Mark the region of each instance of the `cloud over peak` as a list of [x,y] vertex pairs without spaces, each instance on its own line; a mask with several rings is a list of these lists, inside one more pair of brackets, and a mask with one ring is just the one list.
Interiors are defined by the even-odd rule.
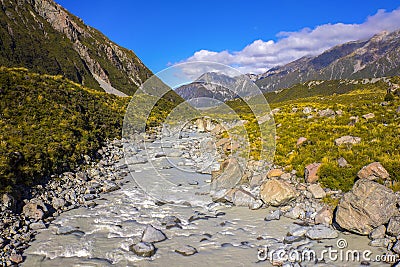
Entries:
[[285,64],[304,56],[317,55],[336,45],[351,41],[366,39],[382,31],[393,31],[400,28],[400,8],[389,12],[381,9],[375,14],[366,18],[364,22],[360,24],[347,24],[341,23],[320,25],[313,29],[305,28],[295,32],[280,32],[276,35],[278,39],[277,41],[270,40],[266,41],[260,39],[256,40],[239,51],[230,52],[225,50],[220,52],[205,50],[201,50],[196,52],[190,57],[181,62],[208,61],[216,62],[236,67],[243,73],[262,73],[275,66]]

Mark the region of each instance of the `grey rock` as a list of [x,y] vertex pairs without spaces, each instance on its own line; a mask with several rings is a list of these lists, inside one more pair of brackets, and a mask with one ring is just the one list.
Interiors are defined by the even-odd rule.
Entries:
[[312,184],[308,186],[308,190],[312,195],[315,199],[321,199],[325,197],[326,195],[325,191],[322,188],[319,184]]
[[310,228],[305,226],[298,226],[300,227],[296,227],[290,230],[289,229],[288,235],[293,236],[303,236],[307,233]]
[[392,249],[395,253],[400,254],[400,241],[397,241],[394,245]]
[[250,187],[253,188],[260,186],[264,181],[265,180],[265,176],[263,175],[255,175],[251,177],[250,182]]
[[341,199],[336,212],[336,222],[344,229],[363,235],[367,235],[375,228],[388,222],[391,217],[397,213],[396,202],[397,204],[397,198],[392,190],[378,183],[365,179],[359,179],[354,185],[351,191],[346,193]]
[[320,225],[316,225],[309,230],[307,231],[306,236],[311,239],[314,240],[329,239],[333,239],[338,237],[339,235],[337,231],[330,228],[326,226]]
[[91,161],[91,157],[87,155],[84,155],[83,157],[86,162],[89,163]]
[[167,238],[164,233],[160,230],[155,228],[151,225],[148,225],[144,231],[142,235],[141,241],[143,242],[152,243],[160,242],[166,240]]
[[343,168],[348,166],[348,163],[346,159],[342,157],[341,157],[337,160],[339,167]]
[[303,112],[304,114],[308,114],[312,112],[312,108],[310,107],[306,107],[303,109]]
[[251,193],[239,188],[237,189],[233,189],[230,194],[231,196],[231,202],[236,206],[244,206],[254,210],[254,209],[258,209],[263,205],[262,201],[259,200],[254,197]]
[[344,144],[357,144],[361,142],[361,138],[352,136],[345,136],[338,138],[334,141],[336,146],[340,146]]
[[400,235],[400,216],[393,216],[390,220],[388,225],[387,228],[387,233],[392,236],[396,237]]
[[175,250],[175,252],[184,256],[190,256],[195,254],[198,253],[197,249],[191,246],[187,245],[184,246],[179,248]]
[[95,199],[96,197],[96,195],[92,194],[85,194],[83,197],[85,201],[89,201]]
[[264,220],[266,221],[279,220],[281,215],[282,215],[282,213],[280,209],[278,209],[274,211],[267,215]]
[[221,197],[215,193],[222,191],[233,189],[238,183],[242,177],[243,173],[242,169],[240,166],[238,161],[234,158],[230,158],[221,164],[221,170],[218,172],[213,172],[211,182],[210,189],[213,199]]
[[141,257],[149,257],[153,256],[156,252],[156,248],[155,247],[152,243],[144,242],[140,242],[140,243],[133,245],[132,244],[129,248],[129,250],[133,252],[137,255]]
[[53,198],[52,201],[52,205],[55,210],[57,210],[62,209],[65,205],[66,203],[64,199],[60,198]]
[[291,219],[295,219],[304,218],[305,216],[305,212],[303,208],[299,205],[297,205],[284,214],[284,216]]
[[383,225],[380,226],[376,228],[372,231],[370,232],[369,237],[372,240],[377,239],[381,239],[385,237],[386,229],[387,228]]
[[328,109],[318,111],[318,115],[321,117],[327,117],[331,118],[335,117],[336,114],[335,111],[328,108]]
[[333,218],[333,211],[328,207],[322,207],[317,213],[314,218],[315,224],[321,224],[328,225],[332,224]]
[[391,240],[386,238],[382,238],[378,239],[375,239],[370,241],[368,245],[374,247],[382,247],[386,248],[391,244]]
[[113,182],[107,181],[105,181],[103,188],[103,192],[110,192],[115,191],[120,189],[120,186]]
[[2,197],[2,205],[8,209],[12,211],[15,211],[16,206],[16,202],[13,196],[7,193],[4,193]]
[[34,219],[38,221],[39,220],[43,219],[45,212],[44,212],[42,207],[36,203],[28,203],[24,205],[23,209],[23,213],[26,217]]
[[180,224],[181,222],[181,220],[175,216],[167,216],[161,219],[161,224],[165,226],[167,228],[165,229],[170,229],[174,227],[181,228]]
[[369,114],[365,114],[361,117],[365,119],[367,119],[365,120],[371,119],[375,117],[375,114],[373,113],[367,113]]
[[38,221],[38,222],[31,223],[29,226],[30,229],[32,230],[36,230],[45,229],[46,227],[46,226],[42,221]]

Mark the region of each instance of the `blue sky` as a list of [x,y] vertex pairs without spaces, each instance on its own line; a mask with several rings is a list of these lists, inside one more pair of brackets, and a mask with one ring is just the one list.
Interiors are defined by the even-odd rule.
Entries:
[[208,0],[198,1],[157,1],[149,0],[143,1],[121,0],[112,1],[98,0],[71,1],[64,0],[55,0],[75,15],[83,19],[85,23],[98,29],[115,42],[134,51],[153,72],[157,72],[174,63],[199,60],[211,60],[237,67],[244,72],[260,73],[275,65],[283,64],[307,54],[317,54],[332,46],[346,41],[366,38],[382,30],[393,30],[400,27],[400,2],[390,0],[380,1],[376,0],[352,1],[347,0],[325,1],[241,1],[237,0],[225,1]]

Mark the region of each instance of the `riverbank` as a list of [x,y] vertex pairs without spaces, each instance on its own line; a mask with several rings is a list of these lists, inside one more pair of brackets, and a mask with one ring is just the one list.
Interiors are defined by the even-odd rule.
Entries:
[[81,207],[92,207],[98,204],[93,200],[99,198],[101,193],[114,191],[122,187],[121,180],[128,175],[128,173],[121,162],[123,158],[122,141],[118,140],[108,142],[103,148],[98,150],[98,154],[102,157],[99,161],[92,160],[89,156],[85,156],[86,164],[71,172],[66,172],[57,177],[53,176],[47,184],[36,186],[28,190],[30,197],[18,202],[11,195],[7,194],[3,195],[1,204],[2,216],[2,221],[0,227],[0,247],[2,248],[0,252],[0,261],[3,266],[9,266],[20,263],[24,261],[23,253],[41,230],[48,228],[51,223],[62,213]]

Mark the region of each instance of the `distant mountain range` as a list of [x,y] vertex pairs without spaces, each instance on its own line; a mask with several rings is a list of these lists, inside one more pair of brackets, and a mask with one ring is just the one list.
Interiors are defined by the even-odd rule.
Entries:
[[0,65],[8,67],[25,67],[38,73],[54,75],[62,75],[73,81],[92,88],[122,95],[126,94],[131,95],[152,73],[138,58],[132,51],[118,46],[97,30],[85,25],[83,21],[70,13],[52,0],[2,0],[0,4],[1,8],[0,15]]
[[275,67],[260,75],[251,74],[235,77],[230,77],[223,74],[215,73],[208,73],[204,74],[192,83],[179,87],[175,91],[186,100],[202,97],[206,97],[219,100],[224,102],[237,97],[236,91],[241,90],[242,95],[252,95],[255,90],[246,91],[249,87],[247,83],[252,80],[258,85],[263,92],[269,92],[291,87],[296,84],[314,80],[329,80],[373,78],[400,75],[400,30],[391,33],[383,32],[374,36],[370,40],[354,41],[339,45],[332,48],[317,56],[311,57],[304,57],[282,66]]
[[400,30],[393,32],[382,32],[374,36],[368,40],[350,42],[336,46],[315,57],[304,57],[283,66],[273,68],[262,74],[257,76],[256,83],[265,92],[277,90],[290,87],[295,84],[312,80],[358,79],[400,75]]
[[[183,98],[187,100],[191,100],[191,103],[198,107],[205,107],[212,106],[220,101],[220,102],[224,102],[239,97],[239,96],[244,97],[261,93],[246,75],[231,77],[222,73],[212,72],[207,72],[202,75],[193,82],[179,87],[174,91],[177,93]],[[214,102],[210,102],[210,98],[217,100]]]

